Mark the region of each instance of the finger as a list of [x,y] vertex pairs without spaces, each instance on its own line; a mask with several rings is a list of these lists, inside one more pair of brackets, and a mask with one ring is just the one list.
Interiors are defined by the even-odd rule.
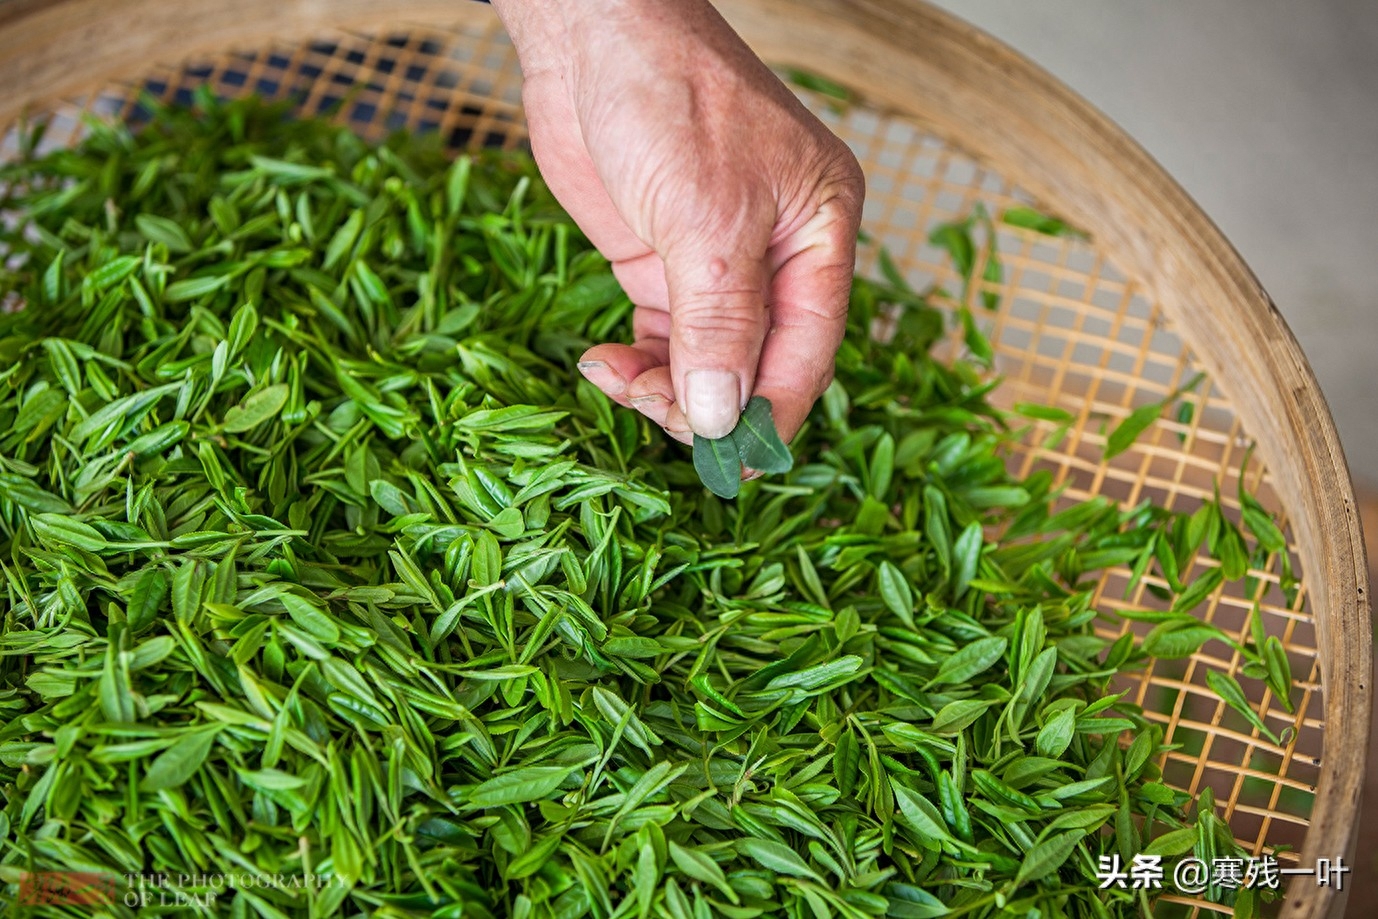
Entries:
[[849,200],[833,199],[822,206],[818,213],[784,249],[785,258],[771,282],[771,327],[763,345],[754,394],[770,399],[774,419],[782,438],[788,441],[798,432],[817,398],[832,380],[836,354],[844,335],[855,256],[856,210]]
[[588,153],[579,118],[562,76],[553,70],[531,75],[523,85],[524,107],[533,155],[547,186],[593,244],[606,257],[615,263],[635,260],[652,250],[629,228],[605,187]]
[[757,365],[766,326],[764,257],[769,228],[758,234],[741,234],[711,243],[718,252],[699,245],[666,253],[666,282],[670,298],[670,362],[677,404],[682,407],[691,430],[706,438],[720,438],[732,431],[755,381]]
[[651,307],[638,306],[633,313],[633,337],[638,342],[650,339],[658,340],[665,343],[666,351],[666,357],[665,361],[668,365],[668,341],[671,329],[671,322],[668,310]]
[[653,394],[663,396],[667,403],[674,403],[673,389],[670,372],[668,365],[660,365],[644,372],[629,384],[628,391],[629,398],[634,399]]
[[612,267],[615,276],[630,300],[640,308],[651,308],[663,312],[669,309],[669,298],[665,277],[664,264],[657,253],[649,251],[639,256],[614,263]]
[[673,389],[668,365],[662,365],[644,372],[629,384],[627,394],[629,404],[655,423],[664,426],[669,416],[669,412],[674,403]]
[[629,404],[628,388],[632,382],[652,368],[665,366],[668,360],[668,345],[663,339],[648,339],[635,345],[611,343],[597,345],[585,352],[578,364],[578,368],[585,377],[612,399],[625,406]]
[[662,427],[669,436],[687,445],[692,445],[694,433],[689,428],[688,422],[678,404],[672,402],[668,410],[666,420]]
[[654,423],[663,427],[668,419],[669,410],[673,403],[663,395],[656,393],[650,393],[643,395],[629,398],[629,405]]

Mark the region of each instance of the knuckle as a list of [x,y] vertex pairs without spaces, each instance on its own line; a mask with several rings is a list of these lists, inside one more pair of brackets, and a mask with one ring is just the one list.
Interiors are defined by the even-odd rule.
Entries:
[[[665,255],[672,260],[701,259],[705,253],[730,253],[731,257],[718,256],[727,266],[740,265],[741,259],[736,253],[764,252],[774,220],[774,202],[767,199],[750,183],[732,183],[732,187],[715,186],[699,187],[692,183],[675,191],[674,199],[697,202],[692,207],[676,206],[660,212],[665,217],[665,225],[660,229],[667,244]],[[719,281],[731,285],[733,271],[728,271]]]
[[865,195],[865,175],[851,150],[843,145],[842,149],[844,156],[835,169],[837,177],[836,181],[839,195],[849,207],[858,211]]
[[834,273],[826,270],[820,272],[823,276],[821,282],[825,290],[829,286],[836,286],[839,291],[839,295],[819,297],[810,310],[830,326],[840,326],[849,314],[850,303],[843,286],[851,277],[851,267],[840,267],[836,271],[837,278],[832,277]]
[[850,147],[833,135],[823,154],[820,183],[832,197],[840,200],[849,211],[859,212],[865,193],[865,174],[855,154]]
[[691,298],[677,305],[672,314],[673,337],[685,348],[696,350],[729,341],[759,340],[763,333],[764,305],[758,310],[735,309],[727,307],[717,298]]
[[815,400],[820,397],[829,388],[835,377],[835,366],[832,362],[828,362],[816,375],[812,389],[812,395]]

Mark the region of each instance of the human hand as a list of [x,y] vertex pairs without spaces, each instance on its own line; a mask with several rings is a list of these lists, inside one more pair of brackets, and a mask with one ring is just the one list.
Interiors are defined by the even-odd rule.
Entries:
[[619,404],[636,408],[682,442],[727,435],[751,395],[769,398],[782,438],[791,439],[832,377],[834,357],[843,335],[864,186],[862,173],[849,149],[820,123],[747,47],[706,0],[494,0],[518,50],[525,78],[523,93],[534,156],[553,193],[611,265],[635,307],[632,345],[609,343],[590,348],[579,364],[584,375]]

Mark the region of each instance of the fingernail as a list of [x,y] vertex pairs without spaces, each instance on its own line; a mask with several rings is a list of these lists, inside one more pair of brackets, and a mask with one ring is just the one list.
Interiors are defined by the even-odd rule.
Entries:
[[629,399],[630,405],[639,408],[647,406],[661,404],[667,401],[662,395],[655,393],[649,394]]
[[765,473],[758,470],[751,470],[747,469],[743,477],[743,482],[752,481],[763,477]]
[[604,361],[580,361],[577,366],[587,379],[600,389],[609,395],[621,395],[625,390],[627,385],[625,380],[609,368]]
[[685,379],[685,414],[691,429],[700,436],[712,439],[723,437],[730,433],[740,416],[741,404],[740,379],[735,372],[720,370],[695,370],[687,373]]

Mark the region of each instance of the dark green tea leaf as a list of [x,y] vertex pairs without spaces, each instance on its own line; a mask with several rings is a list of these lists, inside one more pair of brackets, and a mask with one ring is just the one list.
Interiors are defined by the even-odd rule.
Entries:
[[767,473],[781,473],[789,471],[793,466],[793,457],[788,448],[781,440],[775,427],[769,400],[755,395],[749,400],[730,436],[736,447],[742,465],[749,469]]
[[704,485],[718,497],[730,499],[736,497],[740,490],[742,469],[738,451],[732,436],[712,440],[695,435],[693,439],[693,457],[694,467]]

